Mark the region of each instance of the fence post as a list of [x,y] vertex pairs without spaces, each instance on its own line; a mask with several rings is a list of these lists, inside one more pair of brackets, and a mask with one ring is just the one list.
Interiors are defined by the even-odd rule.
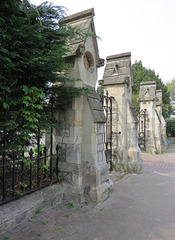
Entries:
[[[48,164],[47,163],[47,158],[46,153],[47,155],[47,149],[45,145],[43,152],[44,154],[44,165]],[[44,168],[44,181],[46,178],[46,168]]]
[[59,169],[58,168],[59,154],[59,147],[57,143],[56,150],[56,176],[58,181],[58,173]]
[[[53,161],[52,157],[53,153],[53,129],[52,125],[51,126],[51,133],[50,140],[51,144],[50,149],[50,180],[52,183],[52,173],[53,175],[52,167]],[[55,101],[53,95],[50,100],[51,101],[51,125],[52,123],[53,121],[53,106]]]
[[[32,188],[32,163],[30,163],[30,191]],[[30,161],[32,161],[34,151],[33,153],[33,151],[31,147],[29,154],[30,156]]]
[[37,152],[38,150],[37,157],[37,185],[40,186],[40,128],[38,124],[38,128],[37,143]]
[[12,186],[13,196],[14,198],[15,184],[15,154],[13,151],[12,155],[13,163],[13,169],[12,182]]

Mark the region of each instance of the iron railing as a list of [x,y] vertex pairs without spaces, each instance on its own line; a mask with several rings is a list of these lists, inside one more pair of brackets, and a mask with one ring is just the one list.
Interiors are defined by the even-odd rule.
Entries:
[[0,177],[1,175],[0,184],[0,205],[23,196],[50,185],[55,183],[59,181],[59,169],[58,165],[59,161],[59,147],[57,144],[56,149],[56,153],[53,154],[50,150],[50,154],[48,154],[48,150],[46,147],[40,152],[40,156],[36,156],[32,148],[30,149],[29,153],[29,157],[24,157],[24,153],[20,156],[15,153],[9,154],[4,154],[3,158],[0,159],[0,166]]
[[106,89],[105,94],[103,88],[102,91],[100,95],[100,100],[102,104],[103,110],[104,108],[104,113],[106,117],[105,132],[104,138],[105,146],[105,152],[106,162],[109,163],[110,167],[109,166],[109,171],[111,171],[113,170],[112,161],[112,140],[113,136],[112,125],[112,100],[115,98],[111,96],[110,97],[108,92]]
[[[28,142],[28,147],[24,146],[22,148],[29,149],[28,153],[22,149],[22,150],[16,152],[8,147],[9,143],[13,145],[15,143],[14,136],[13,137],[13,144],[9,141],[10,137],[9,138],[10,133],[9,128],[6,123],[11,113],[10,109],[4,107],[4,112],[2,112],[1,118],[2,125],[3,126],[0,131],[1,144],[0,149],[1,149],[0,154],[0,205],[1,205],[10,201],[18,198],[54,183],[59,182],[60,178],[59,173],[59,169],[58,165],[61,148],[57,145],[55,148],[53,145],[53,127],[50,128],[50,140],[49,151],[45,146],[41,144],[41,138],[42,132],[38,124],[38,130],[33,134],[35,137],[35,142],[36,148],[31,148]],[[50,121],[52,124],[53,112],[53,108],[54,100],[52,97],[50,100],[50,110],[51,112],[50,117],[51,117]],[[7,101],[7,95],[5,92],[5,101]],[[14,133],[17,135],[20,133],[16,132]],[[33,141],[30,145],[33,146]]]

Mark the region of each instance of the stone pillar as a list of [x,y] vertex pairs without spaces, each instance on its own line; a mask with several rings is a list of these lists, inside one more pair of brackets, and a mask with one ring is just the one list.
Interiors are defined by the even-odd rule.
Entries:
[[166,128],[166,123],[164,118],[162,114],[161,119],[161,130],[162,144],[164,150],[167,149],[168,145],[167,141]]
[[153,152],[151,153],[156,153],[157,149],[156,144],[155,125],[156,111],[155,112],[156,106],[156,99],[157,101],[156,92],[156,82],[154,81],[150,82],[144,82],[140,83],[139,102],[140,100],[140,111],[146,109],[147,109],[146,124],[146,151]]
[[162,114],[162,104],[163,106],[162,97],[162,90],[157,90],[157,95],[158,101],[156,103],[156,109],[160,119],[161,124],[160,125],[161,144],[161,150],[165,150],[168,146],[167,143],[166,128],[166,123]]
[[156,106],[155,113],[156,111],[155,118],[155,138],[157,153],[162,153],[163,148],[162,141],[161,130],[162,122],[161,124],[162,108],[162,91],[160,90],[156,90],[157,101],[156,102]]
[[140,150],[138,146],[137,137],[137,131],[138,121],[133,107],[131,101],[132,89],[131,66],[131,53],[125,53],[107,57],[107,60],[103,78],[101,82],[104,88],[104,91],[107,90],[110,96],[114,97],[113,104],[112,114],[112,118],[113,126],[112,125],[113,133],[113,138],[112,143],[113,147],[112,156],[113,166],[115,170],[127,172],[140,172],[142,166],[142,162],[140,158]]
[[[67,111],[63,113],[58,113],[58,119],[62,122],[63,129],[55,132],[55,143],[59,143],[64,150],[61,161],[59,165],[60,172],[64,177],[64,198],[70,201],[82,202],[87,201],[98,203],[103,201],[111,195],[113,184],[109,178],[108,167],[104,155],[104,136],[105,118],[101,104],[97,95],[84,96],[74,99],[71,105]],[[95,90],[95,86],[97,78],[97,68],[105,62],[99,58],[96,38],[90,37],[80,43],[74,42],[71,45],[73,51],[66,56],[65,61],[73,63],[73,68],[69,70],[69,75],[73,78],[82,80],[78,82],[75,82],[73,86],[82,87],[87,87]],[[88,32],[95,32],[94,21],[93,23],[94,9],[90,9],[85,11],[75,14],[64,19],[65,23],[73,27],[77,27]]]

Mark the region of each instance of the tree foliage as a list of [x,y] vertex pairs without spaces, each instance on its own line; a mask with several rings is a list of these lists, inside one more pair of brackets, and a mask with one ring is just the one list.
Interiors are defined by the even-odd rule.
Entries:
[[171,99],[173,101],[175,101],[175,79],[173,79],[166,84],[167,88],[170,93]]
[[171,101],[172,111],[172,115],[175,115],[175,79],[173,79],[166,84],[168,90],[170,94]]
[[136,61],[132,66],[132,71],[134,84],[133,91],[132,101],[137,111],[139,111],[139,104],[137,99],[139,95],[140,84],[141,82],[156,81],[157,90],[162,90],[162,94],[163,106],[162,111],[163,115],[165,118],[169,117],[172,111],[171,105],[170,104],[171,100],[170,99],[170,95],[168,91],[167,87],[162,81],[159,77],[159,75],[156,75],[155,71],[147,68],[143,66],[141,61]]
[[175,118],[170,118],[166,120],[166,128],[167,136],[175,137]]
[[[30,5],[28,1],[24,0],[1,0],[0,11],[0,92],[0,103],[2,111],[0,118],[1,134],[5,127],[9,137],[8,142],[11,148],[15,142],[17,145],[24,141],[24,135],[36,130],[34,126],[39,126],[42,130],[52,126],[54,121],[50,122],[50,105],[51,107],[50,97],[54,95],[54,109],[61,110],[66,108],[73,98],[87,94],[88,89],[75,87],[71,84],[67,84],[78,80],[76,79],[70,79],[66,73],[71,66],[65,63],[65,59],[66,53],[70,50],[67,43],[72,39],[85,39],[87,36],[78,29],[66,26],[61,20],[66,14],[63,7],[55,6],[46,2],[38,6]],[[24,124],[25,119],[26,125]]]

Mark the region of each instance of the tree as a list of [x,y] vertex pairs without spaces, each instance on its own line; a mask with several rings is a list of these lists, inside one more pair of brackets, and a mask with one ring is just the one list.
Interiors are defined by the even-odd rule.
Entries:
[[175,137],[175,118],[169,118],[168,120],[167,118],[166,124],[166,128],[167,136]]
[[165,118],[169,117],[172,111],[172,108],[170,104],[171,100],[170,99],[170,95],[166,85],[165,85],[159,77],[159,75],[156,75],[155,71],[150,69],[148,69],[143,66],[141,61],[137,62],[137,60],[132,66],[133,79],[134,83],[132,101],[134,106],[135,106],[137,113],[139,110],[139,104],[137,99],[139,96],[140,83],[142,82],[155,81],[156,81],[157,90],[162,90],[162,96],[163,104],[162,113],[164,117]]
[[166,84],[168,90],[170,94],[171,101],[172,111],[173,109],[172,114],[173,115],[175,115],[175,79],[173,79]]
[[175,101],[175,79],[173,79],[166,84],[167,88],[170,93],[171,99],[173,101]]
[[35,125],[41,129],[46,129],[52,125],[54,121],[50,121],[50,105],[52,104],[50,100],[51,96],[55,98],[54,105],[55,109],[60,110],[65,109],[73,99],[82,95],[87,94],[88,89],[74,87],[70,84],[78,79],[71,79],[66,75],[66,71],[71,66],[65,63],[64,57],[69,50],[67,42],[73,39],[83,39],[87,36],[76,28],[71,28],[64,25],[60,20],[65,16],[65,12],[63,8],[55,5],[44,3],[37,7],[29,4],[28,0],[1,0],[0,11],[0,83],[0,101],[1,109],[4,109],[0,117],[0,134],[5,128],[8,133],[7,148],[11,149],[17,146],[26,144],[29,139],[25,137],[30,135],[31,132],[37,132]]

